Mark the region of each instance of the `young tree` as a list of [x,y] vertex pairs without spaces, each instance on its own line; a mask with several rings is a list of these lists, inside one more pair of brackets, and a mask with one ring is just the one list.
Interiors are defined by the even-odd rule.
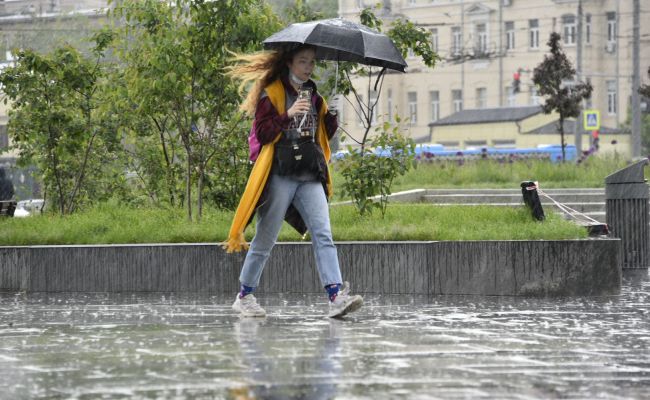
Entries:
[[[179,138],[184,151],[185,173],[185,190],[184,201],[190,221],[193,215],[192,186],[197,184],[197,218],[202,217],[203,193],[210,166],[216,158],[213,184],[224,183],[235,187],[224,190],[238,193],[242,188],[247,167],[246,146],[246,122],[236,109],[240,99],[237,86],[222,73],[233,52],[245,52],[259,49],[263,39],[279,28],[279,22],[268,6],[260,0],[222,1],[196,0],[177,0],[172,2],[125,0],[116,6],[113,15],[123,19],[118,50],[119,57],[125,65],[124,74],[129,98],[138,112],[155,122],[158,131],[169,130]],[[163,126],[161,118],[167,118],[168,125]]]
[[550,48],[550,54],[545,55],[544,60],[534,69],[533,82],[537,85],[539,94],[545,97],[545,103],[541,106],[547,115],[557,110],[559,117],[559,129],[561,137],[562,155],[562,162],[566,159],[565,150],[566,144],[564,138],[564,121],[568,118],[577,118],[580,114],[582,101],[590,97],[593,89],[590,83],[578,82],[572,82],[575,78],[576,71],[561,48],[560,42],[561,36],[553,31],[547,44]]
[[[364,130],[361,140],[357,141],[363,152],[369,139],[369,134],[374,125],[377,102],[380,96],[383,80],[386,70],[376,67],[371,67],[342,61],[339,66],[339,75],[330,77],[327,87],[332,88],[335,78],[338,82],[338,92],[353,99],[348,100],[361,120]],[[434,68],[438,57],[431,47],[431,32],[415,25],[411,21],[401,18],[397,18],[392,22],[390,28],[385,32],[405,58],[409,50],[413,51],[427,67]],[[381,32],[382,31],[383,21],[377,17],[371,8],[364,8],[360,15],[360,22],[364,25]],[[367,87],[366,93],[360,94],[359,90],[353,84],[354,77],[362,77],[367,78]],[[375,96],[370,95],[375,92]]]
[[71,213],[78,207],[80,196],[87,193],[94,180],[87,176],[90,171],[102,171],[94,166],[106,163],[118,143],[116,136],[116,128],[111,117],[103,112],[102,81],[104,73],[101,63],[106,49],[112,38],[109,32],[103,31],[94,36],[95,45],[91,52],[91,57],[86,57],[73,47],[66,45],[54,49],[51,54],[43,55],[30,49],[16,52],[14,65],[3,70],[0,74],[0,80],[5,92],[5,105],[10,99],[12,108],[9,114],[8,132],[15,148],[19,151],[19,165],[36,165],[43,175],[45,191],[61,214]]
[[[646,153],[650,152],[650,115],[649,110],[646,109],[646,113],[642,117],[642,131],[641,129],[642,144]],[[645,84],[647,85],[643,85],[639,88],[639,92],[646,100],[646,102],[650,102],[650,84]],[[648,69],[648,75],[650,78],[650,66]],[[650,107],[649,103],[646,107]]]
[[182,206],[183,193],[183,185],[182,181],[184,160],[178,136],[174,131],[169,115],[165,115],[163,109],[149,109],[142,107],[131,98],[132,90],[127,83],[123,66],[119,64],[114,64],[107,78],[112,83],[107,91],[108,107],[118,121],[120,135],[123,139],[123,146],[124,162],[128,175],[136,177],[136,184],[131,186],[142,190],[153,204],[168,204],[173,207],[178,205]]
[[[369,135],[375,126],[377,120],[375,116],[377,103],[380,97],[385,69],[360,65],[354,63],[344,62],[339,64],[338,75],[330,76],[325,90],[333,88],[335,79],[338,83],[338,92],[344,95],[360,119],[364,128],[362,139],[357,140],[347,135],[359,145],[358,150],[348,146],[349,155],[340,163],[339,168],[345,179],[343,186],[344,193],[351,196],[360,214],[364,214],[378,207],[384,216],[393,179],[398,175],[406,173],[414,164],[413,154],[414,142],[401,135],[401,127],[385,123],[375,130],[378,134],[373,138]],[[419,57],[426,66],[433,68],[438,58],[431,46],[430,32],[402,18],[396,18],[386,32],[405,58],[410,48]],[[361,23],[381,32],[383,23],[370,8],[365,8],[360,15]],[[366,92],[362,94],[354,85],[362,80],[353,77],[364,78],[367,82]],[[391,157],[386,157],[373,153],[372,147],[391,151]],[[378,194],[380,198],[378,203],[368,198]],[[399,122],[399,116],[394,119]]]
[[[650,99],[650,84],[645,84],[647,85],[642,85],[639,89],[639,93],[643,96],[648,99]],[[650,78],[650,66],[648,69],[648,75]]]

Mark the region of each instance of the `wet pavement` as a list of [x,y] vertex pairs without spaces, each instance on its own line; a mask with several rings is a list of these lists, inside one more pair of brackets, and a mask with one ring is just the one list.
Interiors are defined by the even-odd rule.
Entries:
[[627,272],[621,295],[585,298],[536,298],[457,296],[367,296],[365,308],[345,320],[327,320],[324,295],[259,295],[270,316],[262,320],[241,319],[229,309],[234,296],[147,294],[0,294],[0,399],[54,398],[71,399],[119,398],[210,399],[390,399],[397,398],[420,399],[528,399],[551,398],[584,399],[650,399],[650,279],[647,271]]

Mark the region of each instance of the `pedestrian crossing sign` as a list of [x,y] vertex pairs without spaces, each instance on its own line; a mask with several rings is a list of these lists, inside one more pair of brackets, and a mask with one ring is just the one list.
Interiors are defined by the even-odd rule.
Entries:
[[600,129],[600,112],[597,110],[584,110],[584,119],[583,123],[585,131],[594,131]]

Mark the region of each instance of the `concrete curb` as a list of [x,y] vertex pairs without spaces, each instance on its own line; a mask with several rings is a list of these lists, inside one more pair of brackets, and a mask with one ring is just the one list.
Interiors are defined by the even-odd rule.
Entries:
[[[555,241],[465,241],[443,242],[338,242],[337,247],[344,279],[351,282],[356,292],[391,294],[419,294],[428,295],[451,294],[494,295],[598,295],[618,293],[621,283],[621,239],[588,239]],[[228,254],[214,244],[139,244],[133,245],[56,246],[0,247],[0,290],[38,292],[187,292],[232,293],[238,291],[238,277],[245,253]],[[322,293],[310,243],[278,243],[274,249],[260,284],[259,292],[291,292]]]
[[[387,196],[388,200],[400,203],[415,203],[422,202],[423,196],[427,194],[427,189],[414,189],[410,190],[393,193]],[[342,201],[336,202],[331,203],[332,206],[347,205],[351,205],[355,203],[351,200]],[[380,194],[375,196],[369,197],[369,199],[376,201],[381,199]]]

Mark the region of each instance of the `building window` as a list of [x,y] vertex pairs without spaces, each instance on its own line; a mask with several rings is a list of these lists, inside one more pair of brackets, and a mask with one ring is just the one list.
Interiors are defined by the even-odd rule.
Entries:
[[616,13],[614,12],[607,12],[607,42],[612,43],[616,42],[617,30]]
[[530,85],[529,88],[530,97],[529,102],[530,105],[539,105],[540,103],[540,99],[538,94],[537,87],[534,85]]
[[0,150],[6,149],[9,145],[8,140],[8,136],[7,129],[6,125],[2,125],[1,127],[0,125]]
[[591,14],[586,14],[585,19],[585,43],[587,44],[591,44],[591,27],[592,29],[591,20]]
[[576,34],[577,30],[576,21],[576,17],[572,15],[566,15],[562,17],[563,27],[563,41],[565,45],[575,45],[576,41]]
[[617,95],[616,80],[609,80],[605,82],[607,87],[608,114],[613,115],[617,113]]
[[513,86],[506,86],[505,91],[507,98],[507,106],[510,107],[514,107],[516,104],[516,96],[513,90]]
[[462,37],[461,28],[459,27],[452,27],[452,54],[455,55],[459,55],[461,54],[462,44]]
[[509,22],[505,22],[506,44],[506,48],[507,50],[511,50],[515,48],[515,34],[514,21],[507,21]]
[[516,148],[516,140],[514,139],[493,139],[492,142],[492,146],[495,148],[513,149]]
[[455,141],[451,140],[453,141],[438,141],[436,142],[443,146],[447,150],[456,150],[460,149],[460,143],[459,141]]
[[430,30],[431,34],[431,40],[432,50],[437,53],[439,48],[439,43],[438,30],[437,28],[433,28]]
[[393,120],[393,102],[392,89],[388,89],[387,92],[387,97],[386,101],[387,107],[387,120],[390,122],[394,121]]
[[477,88],[476,91],[476,108],[480,109],[485,108],[487,108],[487,89],[485,88]]
[[452,90],[452,107],[455,113],[456,112],[462,111],[463,107],[462,90]]
[[417,123],[417,92],[408,92],[407,96],[408,96],[409,121],[412,125]]
[[429,92],[430,96],[430,122],[434,122],[438,120],[440,115],[439,91],[431,91]]
[[488,45],[487,47],[488,39],[487,32],[487,28],[485,23],[480,23],[475,25],[475,32],[476,36],[475,49],[478,54],[483,54],[487,53]]
[[538,49],[539,47],[539,20],[537,19],[531,19],[533,20],[529,20],[529,45],[530,49]]
[[466,140],[464,143],[466,149],[480,148],[488,146],[487,145],[487,141],[485,140]]

